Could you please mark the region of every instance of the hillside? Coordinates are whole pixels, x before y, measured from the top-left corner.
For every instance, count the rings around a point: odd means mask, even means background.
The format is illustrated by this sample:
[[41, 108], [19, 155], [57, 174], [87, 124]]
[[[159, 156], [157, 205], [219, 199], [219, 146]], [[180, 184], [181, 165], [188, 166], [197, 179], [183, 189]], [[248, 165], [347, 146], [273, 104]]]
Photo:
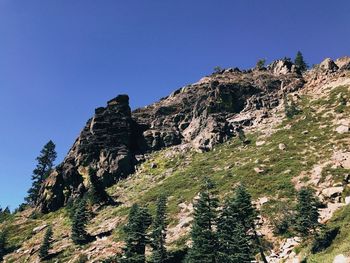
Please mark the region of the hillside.
[[[96, 109], [93, 117], [89, 120], [64, 160], [50, 175], [41, 190], [39, 207], [26, 209], [13, 215], [0, 225], [9, 232], [9, 245], [11, 252], [5, 258], [5, 262], [37, 262], [37, 253], [47, 225], [52, 225], [54, 230], [53, 257], [50, 262], [76, 262], [80, 255], [86, 255], [90, 262], [99, 262], [121, 251], [123, 236], [122, 227], [125, 223], [129, 209], [133, 203], [145, 204], [154, 214], [156, 198], [162, 193], [169, 195], [168, 214], [170, 219], [167, 240], [169, 249], [181, 251], [188, 244], [192, 218], [193, 201], [197, 196], [202, 179], [207, 175], [215, 181], [221, 201], [239, 183], [243, 183], [251, 194], [261, 214], [259, 233], [263, 236], [268, 262], [298, 262], [307, 257], [307, 262], [332, 262], [336, 256], [342, 255], [350, 260], [350, 234], [348, 230], [350, 222], [350, 198], [350, 58], [346, 57], [334, 61], [327, 59], [302, 75], [290, 61], [280, 60], [274, 62], [266, 68], [249, 70], [227, 69], [208, 76], [193, 84], [177, 90], [167, 97], [147, 107], [131, 111], [128, 104], [129, 98], [123, 94], [108, 102], [107, 106]], [[310, 252], [310, 240], [303, 240], [292, 233], [276, 234], [274, 229], [284, 214], [292, 210], [296, 203], [296, 193], [302, 186], [311, 186], [322, 203], [320, 221], [332, 227], [340, 226], [340, 232], [330, 246], [322, 252], [314, 254]], [[87, 172], [89, 167], [95, 167], [99, 176], [108, 188], [108, 192], [118, 204], [94, 208], [94, 216], [89, 223], [88, 232], [97, 239], [81, 247], [75, 246], [70, 239], [69, 201], [83, 195], [89, 187]], [[293, 103], [299, 111], [289, 119], [285, 113], [286, 103]], [[238, 136], [243, 130], [246, 137], [245, 144]]]

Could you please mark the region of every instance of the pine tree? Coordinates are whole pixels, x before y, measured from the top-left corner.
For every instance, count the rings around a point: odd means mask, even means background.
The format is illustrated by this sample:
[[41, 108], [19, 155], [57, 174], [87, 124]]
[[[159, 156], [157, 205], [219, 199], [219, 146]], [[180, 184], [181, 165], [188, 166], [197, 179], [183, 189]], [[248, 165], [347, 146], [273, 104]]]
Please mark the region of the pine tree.
[[259, 59], [256, 64], [255, 68], [259, 70], [263, 69], [265, 65], [266, 61], [265, 59]]
[[166, 235], [166, 206], [167, 198], [164, 196], [160, 196], [158, 199], [157, 204], [157, 208], [156, 215], [153, 226], [153, 230], [151, 235], [152, 241], [151, 245], [152, 245], [153, 252], [151, 261], [154, 263], [165, 263], [167, 259], [167, 252], [165, 247]]
[[105, 189], [103, 184], [99, 179], [96, 174], [96, 171], [92, 168], [90, 168], [89, 171], [90, 186], [89, 193], [90, 198], [93, 203], [98, 204], [104, 204], [109, 202], [110, 200], [110, 198]]
[[239, 211], [236, 205], [236, 200], [233, 198], [231, 198], [226, 200], [225, 204], [222, 211], [218, 222], [218, 226], [219, 252], [219, 262], [232, 263], [249, 263], [253, 258], [253, 252], [250, 243], [251, 239], [247, 234], [244, 227], [238, 218], [240, 218]]
[[318, 203], [316, 198], [313, 194], [311, 189], [307, 188], [303, 188], [299, 191], [298, 195], [297, 214], [296, 220], [297, 222], [297, 229], [302, 235], [306, 236], [312, 231], [310, 230], [315, 230], [319, 224], [318, 222], [319, 214], [317, 206]]
[[145, 263], [145, 251], [146, 245], [149, 241], [148, 236], [146, 232], [152, 222], [152, 218], [147, 209], [139, 206], [135, 203], [131, 208], [127, 225], [125, 226], [124, 231], [126, 235], [125, 242], [126, 244], [124, 250], [124, 255], [121, 262], [126, 263]]
[[5, 257], [6, 251], [6, 233], [3, 229], [1, 232], [0, 230], [0, 262], [2, 262], [4, 255]]
[[235, 193], [235, 205], [237, 209], [237, 211], [239, 211], [238, 215], [238, 219], [242, 224], [245, 229], [245, 233], [252, 232], [254, 236], [254, 239], [257, 245], [262, 259], [264, 263], [267, 263], [266, 257], [265, 257], [261, 242], [259, 237], [257, 233], [255, 223], [257, 219], [257, 212], [251, 201], [251, 196], [243, 185], [240, 185], [236, 188]]
[[304, 60], [302, 53], [299, 50], [296, 55], [294, 63], [296, 66], [300, 71], [300, 72], [304, 72], [306, 71], [308, 67], [305, 61]]
[[32, 179], [32, 185], [30, 189], [28, 191], [28, 195], [26, 198], [27, 203], [33, 206], [37, 204], [38, 199], [41, 186], [44, 181], [48, 176], [52, 170], [57, 154], [55, 150], [55, 144], [50, 140], [43, 148], [40, 153], [40, 154], [37, 158], [38, 163], [36, 167], [33, 172]]
[[52, 238], [53, 233], [52, 228], [53, 227], [49, 226], [45, 234], [43, 241], [39, 250], [39, 256], [42, 260], [47, 258], [49, 254], [49, 250], [51, 246]]
[[78, 205], [74, 214], [73, 220], [72, 223], [72, 239], [75, 244], [80, 245], [85, 243], [88, 241], [89, 237], [88, 233], [86, 231], [86, 225], [88, 221], [88, 215], [86, 207], [86, 200], [82, 199]]
[[217, 217], [218, 200], [216, 196], [215, 186], [211, 180], [206, 179], [201, 191], [199, 195], [199, 198], [194, 208], [194, 219], [191, 232], [192, 242], [192, 247], [189, 252], [188, 258], [188, 262], [193, 263], [213, 263], [217, 262], [217, 250], [218, 246], [217, 235], [214, 230], [216, 225]]
[[11, 211], [10, 211], [9, 207], [6, 207], [3, 211], [1, 207], [0, 210], [0, 223], [1, 223], [9, 219], [11, 215]]

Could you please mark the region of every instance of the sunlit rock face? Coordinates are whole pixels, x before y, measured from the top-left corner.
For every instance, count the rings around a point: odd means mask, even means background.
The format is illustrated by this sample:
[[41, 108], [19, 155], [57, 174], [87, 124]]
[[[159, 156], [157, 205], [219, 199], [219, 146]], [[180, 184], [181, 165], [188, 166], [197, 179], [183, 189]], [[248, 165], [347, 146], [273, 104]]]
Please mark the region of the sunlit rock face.
[[52, 173], [42, 187], [40, 201], [38, 205], [42, 212], [53, 211], [63, 206], [71, 199], [84, 194], [89, 186], [88, 173], [89, 167], [93, 167], [106, 186], [110, 186], [119, 180], [133, 173], [138, 162], [143, 161], [148, 153], [176, 145], [183, 145], [199, 151], [210, 151], [214, 145], [224, 142], [236, 135], [238, 130], [266, 117], [270, 110], [278, 106], [284, 94], [300, 89], [304, 83], [304, 79], [297, 71], [291, 62], [280, 60], [273, 63], [263, 70], [253, 70], [241, 71], [237, 69], [224, 70], [206, 77], [194, 84], [186, 86], [175, 91], [170, 95], [151, 105], [131, 111], [129, 105], [129, 97], [125, 95], [120, 95], [108, 102], [106, 107], [97, 108], [93, 117], [89, 119], [64, 160]]

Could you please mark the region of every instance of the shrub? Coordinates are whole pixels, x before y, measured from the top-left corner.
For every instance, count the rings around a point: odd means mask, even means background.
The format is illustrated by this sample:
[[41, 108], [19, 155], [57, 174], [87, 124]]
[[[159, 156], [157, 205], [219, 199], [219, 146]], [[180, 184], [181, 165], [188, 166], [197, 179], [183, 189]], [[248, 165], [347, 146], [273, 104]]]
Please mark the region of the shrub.
[[265, 59], [259, 59], [256, 64], [256, 69], [263, 69], [265, 65], [266, 61]]
[[300, 110], [299, 110], [294, 102], [294, 101], [291, 100], [290, 104], [286, 95], [285, 94], [283, 99], [284, 107], [285, 114], [288, 119], [292, 119], [294, 116], [299, 114], [300, 112]]
[[215, 66], [214, 69], [214, 73], [216, 73], [217, 74], [222, 72], [223, 70], [223, 68], [219, 66]]
[[311, 252], [314, 254], [322, 251], [329, 247], [340, 231], [340, 227], [336, 227], [331, 229], [326, 229], [324, 230], [320, 233], [316, 235], [312, 245]]

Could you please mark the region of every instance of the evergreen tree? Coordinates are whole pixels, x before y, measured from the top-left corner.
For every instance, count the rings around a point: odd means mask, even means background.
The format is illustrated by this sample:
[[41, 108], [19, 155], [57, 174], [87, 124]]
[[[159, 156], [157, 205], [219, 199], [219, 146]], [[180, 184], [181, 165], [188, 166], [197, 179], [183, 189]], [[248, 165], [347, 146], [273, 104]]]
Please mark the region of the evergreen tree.
[[260, 70], [264, 68], [266, 61], [265, 59], [259, 59], [256, 64], [256, 69]]
[[11, 211], [10, 211], [9, 207], [6, 207], [3, 211], [1, 207], [0, 210], [0, 223], [1, 223], [9, 219], [11, 215]]
[[72, 239], [75, 244], [80, 245], [85, 243], [88, 241], [89, 237], [88, 233], [86, 231], [86, 225], [88, 221], [88, 215], [86, 207], [86, 200], [82, 199], [79, 203], [75, 211], [74, 216], [72, 222]]
[[301, 234], [305, 236], [309, 234], [311, 230], [315, 230], [317, 226], [319, 226], [318, 220], [319, 216], [318, 207], [317, 209], [318, 202], [311, 189], [307, 188], [302, 188], [299, 192], [298, 194], [297, 215], [296, 219], [297, 223], [297, 229]]
[[304, 60], [302, 53], [299, 50], [296, 55], [294, 63], [300, 71], [300, 72], [304, 72], [306, 71], [308, 66], [307, 65], [305, 61]]
[[49, 226], [45, 234], [43, 241], [39, 250], [39, 256], [41, 260], [45, 259], [47, 258], [49, 254], [49, 250], [51, 246], [52, 238], [53, 233], [52, 228], [53, 227]]
[[226, 200], [218, 222], [218, 226], [219, 252], [219, 262], [232, 263], [247, 263], [251, 262], [254, 258], [252, 249], [250, 243], [250, 238], [247, 234], [244, 227], [238, 218], [240, 218], [239, 211], [236, 205], [236, 200], [233, 198]]
[[262, 259], [264, 263], [267, 263], [266, 257], [265, 257], [261, 242], [259, 237], [257, 233], [255, 223], [257, 219], [257, 215], [258, 215], [256, 210], [252, 203], [250, 194], [248, 193], [246, 189], [243, 185], [240, 185], [236, 188], [235, 193], [235, 204], [237, 211], [239, 211], [238, 215], [238, 219], [242, 224], [245, 229], [245, 232], [248, 233], [250, 232], [253, 233], [254, 239], [257, 245]]
[[135, 203], [131, 208], [129, 215], [129, 219], [127, 224], [124, 229], [126, 236], [125, 241], [126, 245], [124, 249], [124, 255], [121, 262], [126, 263], [145, 263], [145, 252], [146, 244], [149, 242], [148, 237], [146, 232], [152, 222], [152, 218], [147, 209], [139, 206]]
[[194, 208], [194, 219], [191, 232], [192, 242], [192, 247], [189, 252], [188, 258], [188, 262], [193, 263], [214, 263], [218, 262], [217, 255], [218, 242], [217, 241], [217, 235], [214, 230], [216, 225], [217, 217], [218, 200], [216, 196], [215, 186], [211, 180], [206, 179], [204, 184], [199, 195], [199, 198]]
[[155, 263], [162, 263], [166, 262], [167, 258], [167, 252], [165, 247], [166, 235], [166, 206], [167, 198], [164, 196], [160, 196], [158, 199], [157, 203], [157, 207], [156, 216], [153, 225], [153, 230], [151, 235], [152, 241], [151, 245], [152, 245], [153, 252], [152, 257], [152, 262]]
[[218, 74], [219, 73], [223, 71], [223, 68], [219, 66], [215, 66], [214, 69], [214, 73]]
[[1, 232], [0, 230], [0, 262], [4, 261], [3, 260], [4, 255], [5, 257], [6, 251], [6, 232], [2, 230]]
[[110, 198], [105, 189], [103, 184], [99, 179], [96, 174], [96, 171], [92, 168], [90, 168], [89, 171], [90, 186], [89, 193], [90, 198], [93, 203], [98, 204], [104, 204], [109, 202], [110, 200]]
[[52, 170], [53, 166], [54, 166], [54, 162], [57, 156], [55, 149], [55, 144], [50, 140], [43, 148], [40, 153], [40, 154], [37, 158], [38, 163], [36, 167], [33, 172], [32, 179], [32, 186], [28, 191], [28, 195], [26, 198], [27, 203], [33, 206], [37, 204], [38, 199], [41, 186], [44, 181], [48, 176]]

